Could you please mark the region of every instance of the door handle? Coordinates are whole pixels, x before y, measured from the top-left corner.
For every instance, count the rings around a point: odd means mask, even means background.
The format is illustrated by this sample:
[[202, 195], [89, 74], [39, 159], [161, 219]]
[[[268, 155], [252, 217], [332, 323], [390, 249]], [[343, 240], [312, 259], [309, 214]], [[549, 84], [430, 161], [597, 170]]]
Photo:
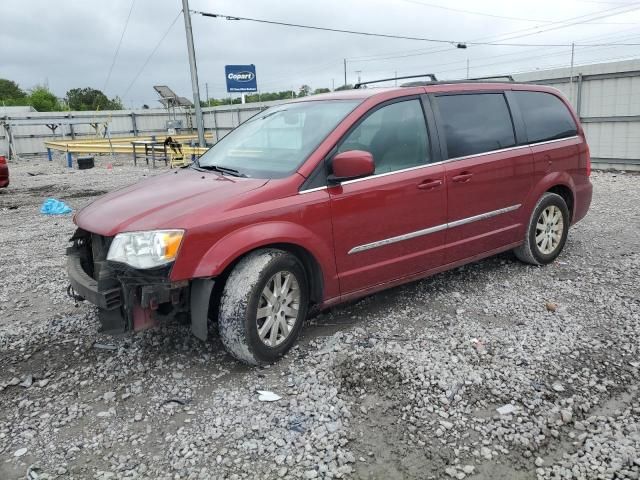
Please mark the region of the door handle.
[[438, 179], [436, 180], [426, 180], [420, 183], [417, 187], [418, 189], [427, 190], [435, 188], [443, 184], [442, 180]]
[[460, 174], [452, 177], [452, 181], [458, 183], [464, 183], [469, 181], [473, 175], [473, 173], [468, 172], [464, 172]]

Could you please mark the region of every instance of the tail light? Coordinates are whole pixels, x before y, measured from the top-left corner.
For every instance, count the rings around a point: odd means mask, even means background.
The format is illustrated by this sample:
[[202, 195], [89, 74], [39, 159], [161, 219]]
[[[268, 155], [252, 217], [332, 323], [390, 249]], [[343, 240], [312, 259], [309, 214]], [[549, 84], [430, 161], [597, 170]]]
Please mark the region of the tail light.
[[6, 165], [7, 163], [5, 156], [0, 155], [0, 165]]
[[588, 145], [587, 144], [585, 153], [586, 157], [586, 171], [587, 177], [590, 177], [591, 173], [591, 163], [590, 150]]

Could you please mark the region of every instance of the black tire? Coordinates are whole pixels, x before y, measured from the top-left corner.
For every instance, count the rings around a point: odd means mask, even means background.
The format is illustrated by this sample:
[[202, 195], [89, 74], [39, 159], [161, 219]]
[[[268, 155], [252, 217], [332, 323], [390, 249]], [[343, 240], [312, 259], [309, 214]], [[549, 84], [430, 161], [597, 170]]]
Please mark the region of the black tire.
[[[263, 249], [252, 252], [238, 262], [227, 279], [222, 293], [218, 318], [218, 325], [221, 339], [227, 351], [238, 360], [253, 365], [273, 363], [288, 351], [295, 343], [307, 314], [309, 299], [308, 283], [303, 265], [293, 254], [277, 249]], [[293, 274], [299, 288], [299, 299], [296, 317], [292, 314], [289, 320], [294, 324], [288, 328], [288, 336], [280, 335], [281, 330], [276, 331], [276, 337], [282, 342], [274, 346], [267, 345], [260, 337], [257, 317], [259, 305], [266, 300], [263, 293], [267, 284], [272, 285], [275, 293], [274, 277], [281, 274]], [[272, 324], [278, 321], [276, 313]]]
[[[516, 248], [514, 252], [517, 258], [523, 262], [535, 265], [545, 265], [554, 261], [562, 251], [566, 242], [568, 234], [570, 221], [570, 213], [565, 201], [560, 195], [549, 192], [545, 192], [536, 205], [531, 216], [526, 232], [523, 244]], [[546, 210], [554, 207], [558, 208], [562, 216], [562, 226], [560, 239], [553, 251], [545, 253], [536, 241], [537, 225], [542, 213]]]

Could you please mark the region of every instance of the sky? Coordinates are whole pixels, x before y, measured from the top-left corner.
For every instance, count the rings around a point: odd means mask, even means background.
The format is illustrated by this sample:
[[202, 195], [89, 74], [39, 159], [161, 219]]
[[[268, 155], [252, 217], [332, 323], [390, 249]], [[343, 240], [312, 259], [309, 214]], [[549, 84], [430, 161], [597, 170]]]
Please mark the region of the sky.
[[[190, 10], [318, 26], [444, 40], [452, 43], [442, 43], [370, 37], [191, 15], [202, 100], [211, 97], [227, 97], [223, 67], [227, 64], [255, 64], [259, 91], [297, 90], [304, 84], [317, 88], [338, 86], [344, 83], [344, 59], [347, 59], [347, 82], [435, 72], [439, 79], [458, 79], [467, 77], [467, 61], [470, 77], [522, 72], [571, 65], [571, 42], [576, 42], [574, 65], [640, 57], [640, 1], [618, 0], [455, 1], [431, 0], [190, 0]], [[0, 77], [16, 81], [25, 90], [44, 83], [60, 98], [71, 88], [93, 87], [102, 90], [110, 97], [119, 96], [127, 108], [160, 107], [153, 85], [167, 85], [180, 95], [192, 98], [185, 31], [181, 0], [68, 0], [53, 2], [49, 0], [0, 1]], [[562, 46], [503, 46], [494, 43], [508, 43]], [[457, 42], [470, 42], [465, 50], [454, 47]], [[604, 45], [636, 42], [637, 46]], [[473, 41], [491, 45], [472, 45]]]

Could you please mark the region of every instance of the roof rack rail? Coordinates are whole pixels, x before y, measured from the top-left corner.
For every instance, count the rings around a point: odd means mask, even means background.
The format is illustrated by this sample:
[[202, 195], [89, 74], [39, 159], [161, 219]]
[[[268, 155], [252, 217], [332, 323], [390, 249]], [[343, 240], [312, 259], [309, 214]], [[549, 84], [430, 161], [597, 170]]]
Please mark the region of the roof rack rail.
[[515, 81], [512, 75], [499, 75], [495, 76], [478, 77], [467, 79], [470, 81], [477, 81], [492, 80], [496, 81], [502, 79], [502, 80], [506, 80], [510, 82], [515, 82]]
[[466, 79], [451, 80], [431, 81], [415, 81], [401, 84], [400, 87], [412, 87], [425, 86], [442, 85], [455, 84], [478, 83], [484, 82], [485, 83], [503, 83], [507, 82], [512, 83], [516, 82], [511, 75], [504, 75], [500, 76], [481, 77]]
[[354, 89], [358, 89], [362, 86], [374, 83], [379, 83], [387, 81], [407, 79], [416, 78], [429, 77], [434, 82], [438, 81], [435, 74], [427, 73], [429, 74], [416, 75], [397, 77], [388, 78], [382, 79], [363, 82], [359, 82], [354, 85]]

